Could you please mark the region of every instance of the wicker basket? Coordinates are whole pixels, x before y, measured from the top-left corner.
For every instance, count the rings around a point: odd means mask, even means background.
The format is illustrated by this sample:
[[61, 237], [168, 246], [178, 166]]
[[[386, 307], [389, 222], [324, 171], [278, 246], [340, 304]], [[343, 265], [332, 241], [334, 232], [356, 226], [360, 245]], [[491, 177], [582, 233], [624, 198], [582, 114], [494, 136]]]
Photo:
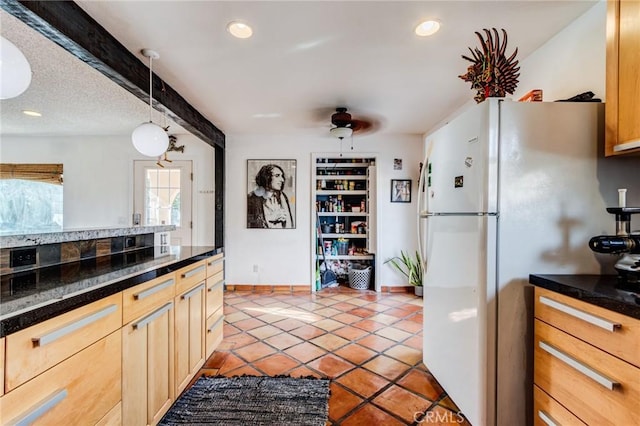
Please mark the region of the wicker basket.
[[372, 269], [371, 266], [366, 267], [363, 269], [361, 269], [357, 266], [352, 266], [349, 270], [348, 275], [350, 288], [355, 289], [368, 289]]

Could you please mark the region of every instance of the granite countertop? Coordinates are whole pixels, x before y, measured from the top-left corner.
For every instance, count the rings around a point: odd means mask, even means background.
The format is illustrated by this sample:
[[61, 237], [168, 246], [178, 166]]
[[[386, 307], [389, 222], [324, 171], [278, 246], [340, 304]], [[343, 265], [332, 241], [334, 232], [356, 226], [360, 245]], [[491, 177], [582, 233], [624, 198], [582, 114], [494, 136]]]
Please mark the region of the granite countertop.
[[531, 284], [598, 306], [602, 307], [621, 314], [640, 319], [640, 283], [623, 283], [619, 281], [617, 275], [537, 275], [533, 274], [528, 278]]
[[166, 274], [223, 251], [214, 247], [177, 246], [165, 247], [146, 248], [129, 252], [100, 257], [1, 276], [0, 293], [0, 337], [7, 335], [105, 297], [119, 292], [125, 289]]
[[84, 240], [122, 236], [127, 236], [170, 231], [175, 230], [175, 225], [160, 225], [156, 226], [139, 226], [99, 228], [66, 229], [61, 231], [47, 232], [34, 232], [26, 234], [6, 235], [0, 235], [0, 248], [10, 248], [32, 246], [55, 243]]

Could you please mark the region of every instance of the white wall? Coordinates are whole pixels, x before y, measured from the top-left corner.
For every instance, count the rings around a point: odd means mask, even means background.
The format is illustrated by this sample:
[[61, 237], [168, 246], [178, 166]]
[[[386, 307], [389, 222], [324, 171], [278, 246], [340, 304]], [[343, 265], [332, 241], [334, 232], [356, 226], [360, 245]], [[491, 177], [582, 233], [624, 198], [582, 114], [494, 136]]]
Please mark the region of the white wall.
[[606, 28], [606, 1], [600, 1], [590, 9], [533, 53], [522, 60], [518, 87], [512, 98], [518, 100], [531, 89], [543, 89], [543, 101], [554, 101], [560, 99], [566, 99], [580, 93], [590, 91], [604, 101], [605, 96]]
[[[311, 199], [311, 153], [339, 153], [339, 142], [329, 137], [290, 135], [227, 135], [226, 154], [225, 227], [225, 271], [227, 284], [311, 285], [311, 229], [316, 224], [311, 222], [311, 208], [316, 205]], [[407, 285], [405, 280], [387, 265], [382, 266], [381, 262], [398, 254], [402, 250], [414, 250], [416, 246], [416, 185], [422, 148], [422, 137], [415, 135], [375, 135], [354, 136], [354, 151], [377, 157], [378, 189], [378, 264], [379, 282], [384, 286]], [[248, 159], [297, 159], [296, 218], [296, 230], [246, 229], [246, 219], [247, 173], [246, 166]], [[412, 203], [390, 203], [390, 181], [396, 179], [408, 178], [412, 180]], [[404, 170], [393, 170], [393, 158], [402, 158]], [[350, 149], [345, 142], [345, 152]], [[253, 272], [256, 264], [259, 272]]]
[[[0, 148], [0, 161], [6, 163], [62, 163], [64, 175], [63, 195], [64, 199], [64, 228], [69, 229], [121, 226], [131, 226], [133, 207], [133, 160], [149, 160], [134, 149], [128, 136], [56, 137], [29, 137], [3, 136]], [[193, 216], [194, 220], [193, 245], [213, 245], [214, 225], [214, 176], [214, 149], [194, 136], [189, 134], [177, 136], [179, 145], [185, 145], [185, 154], [170, 152], [169, 159], [192, 160], [194, 176]]]

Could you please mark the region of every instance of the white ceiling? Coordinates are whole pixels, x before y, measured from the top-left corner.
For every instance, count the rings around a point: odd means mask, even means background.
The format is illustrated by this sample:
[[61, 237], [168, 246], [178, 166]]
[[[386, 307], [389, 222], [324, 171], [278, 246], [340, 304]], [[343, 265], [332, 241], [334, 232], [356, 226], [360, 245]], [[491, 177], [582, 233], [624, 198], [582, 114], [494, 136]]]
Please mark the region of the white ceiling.
[[[518, 48], [520, 61], [595, 4], [596, 0], [567, 1], [190, 1], [77, 1], [80, 6], [147, 65], [147, 60], [139, 53], [142, 48], [150, 48], [160, 52], [160, 59], [154, 62], [154, 72], [226, 134], [256, 133], [265, 134], [299, 133], [328, 134], [331, 112], [338, 106], [346, 106], [355, 118], [369, 118], [378, 122], [378, 132], [422, 134], [474, 97], [470, 84], [459, 79], [469, 64], [460, 57], [480, 44], [474, 32], [493, 27], [506, 29], [509, 36], [507, 54]], [[79, 61], [70, 58], [38, 75], [43, 50], [29, 42], [35, 50], [26, 55], [34, 66], [34, 86], [23, 95], [26, 100], [30, 91], [41, 100], [56, 94], [55, 107], [64, 107], [70, 123], [78, 119], [101, 127], [97, 134], [108, 131], [109, 125], [125, 133], [149, 116], [144, 104], [122, 89], [109, 86], [94, 96], [97, 80], [107, 79]], [[420, 38], [413, 34], [413, 27], [426, 18], [439, 19], [442, 30], [432, 37]], [[228, 22], [239, 19], [253, 26], [254, 36], [246, 40], [235, 39], [225, 29]], [[2, 133], [7, 129], [6, 107], [16, 108], [22, 97], [3, 102]], [[2, 13], [2, 33], [12, 41], [5, 24], [9, 19]], [[101, 120], [91, 118], [96, 112]]]

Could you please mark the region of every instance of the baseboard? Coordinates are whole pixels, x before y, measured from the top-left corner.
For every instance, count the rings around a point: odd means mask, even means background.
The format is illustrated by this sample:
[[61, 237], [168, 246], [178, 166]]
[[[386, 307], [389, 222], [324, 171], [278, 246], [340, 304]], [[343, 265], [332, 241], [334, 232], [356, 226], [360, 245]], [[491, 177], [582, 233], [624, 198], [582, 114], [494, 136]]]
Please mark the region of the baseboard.
[[226, 284], [225, 289], [228, 291], [242, 292], [261, 293], [267, 293], [290, 294], [311, 293], [311, 288], [307, 285], [262, 285], [240, 284]]
[[414, 294], [415, 290], [414, 291], [414, 286], [382, 286], [381, 289], [381, 293], [409, 293]]
[[[294, 293], [300, 294], [301, 293], [311, 293], [311, 288], [307, 285], [262, 285], [240, 284], [226, 284], [226, 291], [235, 292], [267, 293], [291, 294]], [[414, 286], [381, 286], [381, 293], [405, 293], [414, 294]]]

